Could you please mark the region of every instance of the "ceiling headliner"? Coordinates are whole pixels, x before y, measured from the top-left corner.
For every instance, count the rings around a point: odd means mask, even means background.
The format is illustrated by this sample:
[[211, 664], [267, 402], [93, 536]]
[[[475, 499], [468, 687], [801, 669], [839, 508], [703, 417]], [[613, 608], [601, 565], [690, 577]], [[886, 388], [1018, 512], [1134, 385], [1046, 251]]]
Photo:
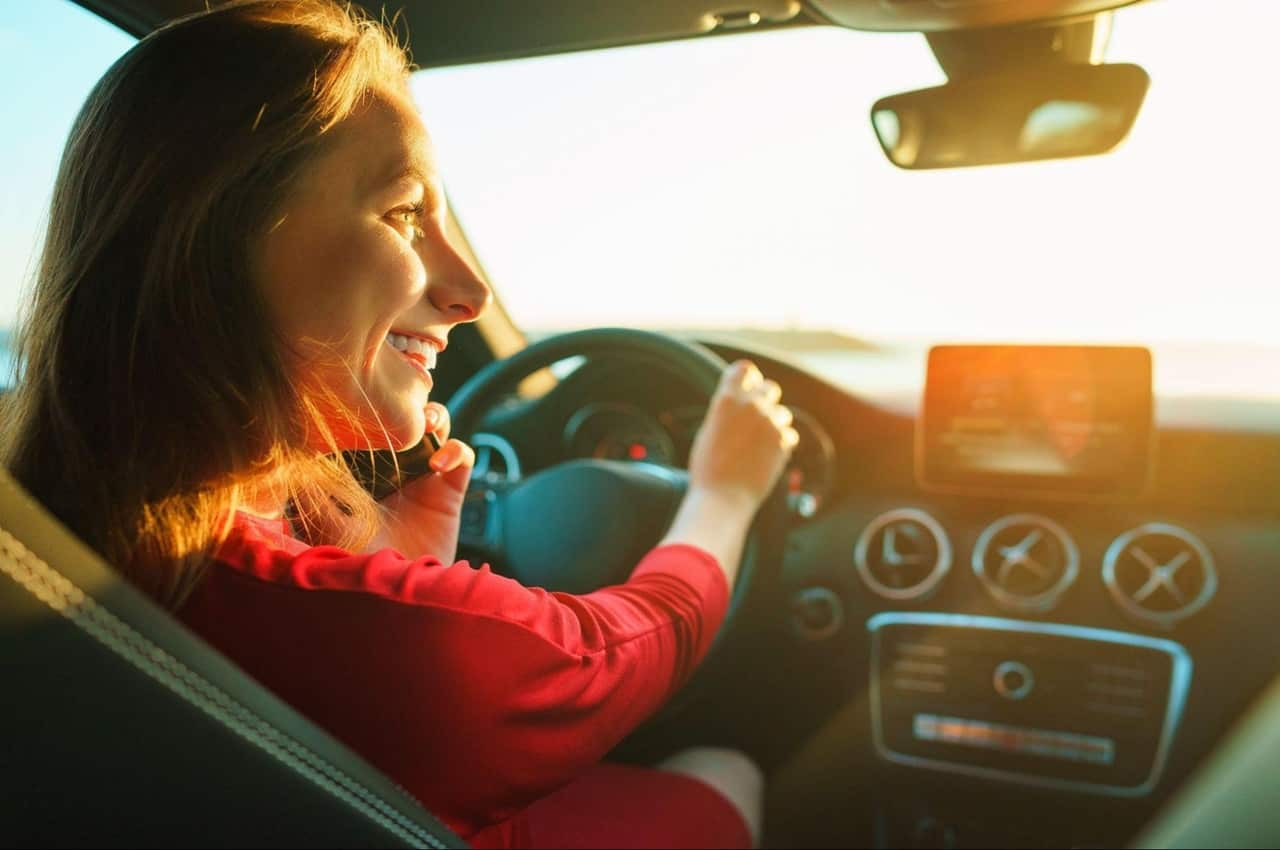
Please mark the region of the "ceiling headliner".
[[[754, 13], [760, 18], [750, 29], [828, 23], [875, 30], [938, 30], [999, 25], [1025, 19], [1084, 14], [1140, 0], [803, 0], [535, 0], [356, 0], [376, 14], [401, 12], [402, 32], [408, 29], [414, 61], [423, 68], [733, 32]], [[142, 36], [169, 20], [206, 9], [206, 0], [75, 0], [134, 34]]]

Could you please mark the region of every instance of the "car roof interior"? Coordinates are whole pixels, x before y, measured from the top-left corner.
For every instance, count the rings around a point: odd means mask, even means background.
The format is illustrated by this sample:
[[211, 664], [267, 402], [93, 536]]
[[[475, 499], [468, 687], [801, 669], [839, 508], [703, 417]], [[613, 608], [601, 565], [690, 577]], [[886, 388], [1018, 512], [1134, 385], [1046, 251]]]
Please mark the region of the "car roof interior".
[[[399, 31], [408, 33], [415, 63], [422, 67], [443, 66], [782, 27], [831, 24], [865, 30], [938, 32], [1054, 20], [1070, 20], [1131, 4], [1138, 0], [1030, 0], [1014, 3], [853, 0], [753, 0], [749, 3], [717, 2], [713, 0], [654, 0], [642, 3], [602, 3], [591, 0], [543, 0], [535, 4], [501, 0], [470, 0], [464, 3], [422, 2], [364, 2], [358, 3], [376, 14], [385, 14], [403, 25]], [[82, 4], [135, 35], [143, 35], [171, 19], [205, 9], [205, 0], [83, 0]]]

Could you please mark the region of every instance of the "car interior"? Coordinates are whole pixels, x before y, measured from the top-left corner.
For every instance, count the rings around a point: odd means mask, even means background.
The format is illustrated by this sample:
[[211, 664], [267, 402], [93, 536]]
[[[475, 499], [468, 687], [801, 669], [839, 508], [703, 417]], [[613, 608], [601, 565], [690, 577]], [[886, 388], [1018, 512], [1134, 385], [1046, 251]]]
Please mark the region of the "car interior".
[[[662, 536], [685, 490], [690, 448], [724, 364], [746, 357], [780, 385], [802, 439], [776, 491], [755, 519], [727, 621], [692, 681], [609, 757], [643, 765], [695, 744], [738, 747], [767, 775], [765, 847], [1276, 846], [1280, 841], [1280, 629], [1280, 346], [1270, 209], [1280, 172], [1262, 146], [1275, 137], [1263, 43], [1280, 19], [1271, 0], [655, 0], [651, 2], [366, 0], [409, 46], [416, 68], [411, 85], [440, 154], [454, 238], [495, 289], [496, 305], [476, 323], [458, 327], [436, 373], [435, 394], [479, 456], [462, 517], [460, 556], [531, 585], [580, 593], [618, 582]], [[0, 473], [1, 845], [467, 846], [401, 788], [219, 655], [70, 534], [6, 474]], [[95, 77], [135, 41], [206, 0], [24, 0], [0, 17], [15, 100], [7, 128], [44, 109], [43, 77], [66, 94], [65, 123], [28, 135], [26, 146], [55, 167], [67, 125]], [[14, 280], [29, 272], [30, 233], [16, 200], [5, 212], [0, 256]], [[377, 495], [424, 467], [413, 451], [352, 464]], [[36, 218], [53, 174], [11, 143], [15, 185]], [[67, 67], [27, 68], [46, 45], [63, 45]]]

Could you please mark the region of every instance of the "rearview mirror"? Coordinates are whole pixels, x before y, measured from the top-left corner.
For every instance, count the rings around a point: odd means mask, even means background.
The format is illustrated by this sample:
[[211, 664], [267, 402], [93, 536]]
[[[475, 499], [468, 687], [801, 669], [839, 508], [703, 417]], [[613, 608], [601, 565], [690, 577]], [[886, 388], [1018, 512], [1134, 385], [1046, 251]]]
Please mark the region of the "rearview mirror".
[[945, 85], [881, 98], [871, 110], [872, 125], [885, 153], [894, 164], [905, 169], [936, 169], [1094, 155], [1108, 152], [1128, 135], [1149, 87], [1149, 76], [1141, 67], [1130, 64], [1063, 64], [1015, 68], [952, 80]]

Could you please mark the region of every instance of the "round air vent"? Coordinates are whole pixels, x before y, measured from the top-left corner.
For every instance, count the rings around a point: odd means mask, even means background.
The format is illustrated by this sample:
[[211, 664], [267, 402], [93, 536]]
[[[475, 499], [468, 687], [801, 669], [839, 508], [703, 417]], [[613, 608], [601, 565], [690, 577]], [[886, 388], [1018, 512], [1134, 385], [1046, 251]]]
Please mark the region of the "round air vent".
[[993, 598], [1004, 607], [1021, 612], [1043, 612], [1052, 608], [1066, 589], [1075, 581], [1079, 570], [1078, 548], [1066, 530], [1050, 519], [1032, 514], [1018, 514], [1002, 518], [988, 526], [979, 537], [972, 556], [972, 570]]
[[899, 601], [918, 599], [932, 592], [950, 570], [952, 559], [951, 544], [944, 530], [932, 516], [922, 510], [905, 508], [888, 512], [877, 517], [864, 529], [857, 542], [854, 555], [855, 566], [869, 588], [882, 597]]
[[1216, 592], [1217, 578], [1211, 555], [1203, 543], [1185, 529], [1170, 524], [1150, 523], [1128, 531], [1118, 537], [1106, 551], [1103, 566], [1103, 580], [1120, 607], [1134, 617], [1169, 627], [1203, 608]]

